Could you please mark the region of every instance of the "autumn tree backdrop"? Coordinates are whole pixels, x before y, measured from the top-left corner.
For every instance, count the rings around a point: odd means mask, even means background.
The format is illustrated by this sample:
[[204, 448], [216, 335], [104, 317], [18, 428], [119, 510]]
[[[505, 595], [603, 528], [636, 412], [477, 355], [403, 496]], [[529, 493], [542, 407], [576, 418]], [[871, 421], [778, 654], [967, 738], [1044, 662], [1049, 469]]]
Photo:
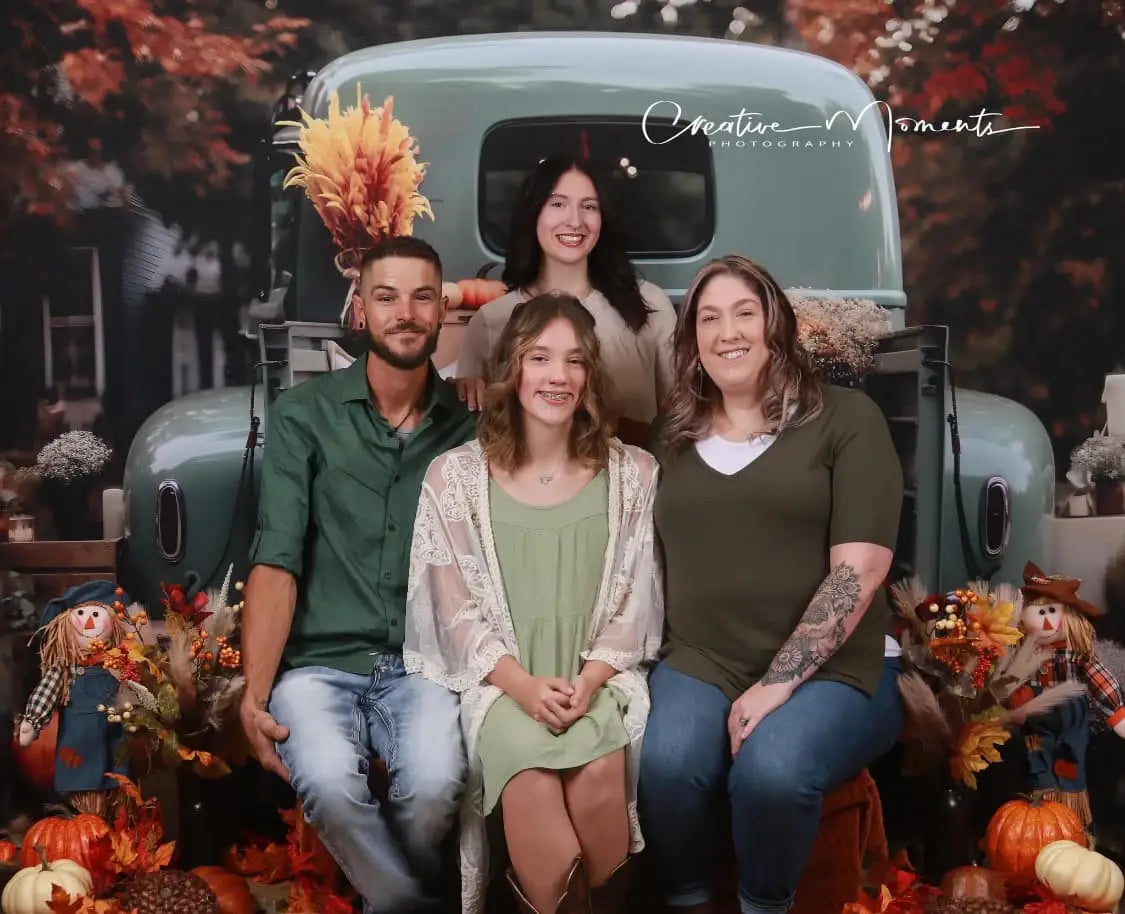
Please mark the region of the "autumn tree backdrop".
[[[235, 336], [234, 314], [250, 293], [241, 279], [238, 245], [250, 229], [251, 152], [265, 133], [270, 104], [287, 76], [359, 47], [389, 41], [461, 33], [534, 29], [598, 29], [678, 32], [804, 48], [850, 66], [901, 116], [939, 119], [970, 115], [983, 108], [1041, 128], [991, 138], [898, 135], [894, 144], [911, 320], [948, 323], [953, 331], [958, 381], [1025, 402], [1040, 415], [1054, 438], [1060, 474], [1070, 449], [1094, 428], [1103, 375], [1125, 363], [1125, 129], [1120, 110], [1125, 94], [1125, 10], [1117, 0], [664, 0], [41, 0], [13, 0], [0, 33], [0, 151], [6, 192], [0, 202], [0, 244], [9, 290], [0, 357], [17, 355], [23, 328], [34, 326], [38, 300], [61, 251], [78, 239], [136, 230], [138, 210], [177, 226], [197, 243], [216, 242], [222, 261], [222, 307], [227, 335]], [[137, 305], [121, 310], [106, 360], [135, 359], [146, 341]], [[130, 408], [118, 431], [126, 438], [150, 406], [126, 383], [118, 394]], [[11, 410], [0, 416], [8, 447], [30, 430]], [[25, 387], [43, 374], [36, 363], [20, 376]]]

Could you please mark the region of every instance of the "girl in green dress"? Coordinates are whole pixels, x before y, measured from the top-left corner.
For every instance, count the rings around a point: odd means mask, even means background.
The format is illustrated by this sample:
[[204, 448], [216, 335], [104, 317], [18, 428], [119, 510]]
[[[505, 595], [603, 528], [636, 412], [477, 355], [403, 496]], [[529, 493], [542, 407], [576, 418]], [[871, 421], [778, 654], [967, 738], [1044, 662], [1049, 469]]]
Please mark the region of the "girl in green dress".
[[663, 606], [653, 541], [652, 504], [657, 473], [654, 457], [613, 438], [593, 319], [573, 296], [548, 292], [518, 307], [500, 338], [476, 440], [435, 459], [424, 482], [413, 537], [404, 656], [408, 670], [415, 670], [462, 695], [462, 722], [471, 769], [461, 820], [462, 912], [480, 913], [489, 872], [484, 817], [499, 811], [511, 862], [508, 878], [523, 913], [618, 911], [623, 900], [630, 858], [643, 846], [635, 812], [637, 760], [649, 705], [645, 674], [662, 638]]

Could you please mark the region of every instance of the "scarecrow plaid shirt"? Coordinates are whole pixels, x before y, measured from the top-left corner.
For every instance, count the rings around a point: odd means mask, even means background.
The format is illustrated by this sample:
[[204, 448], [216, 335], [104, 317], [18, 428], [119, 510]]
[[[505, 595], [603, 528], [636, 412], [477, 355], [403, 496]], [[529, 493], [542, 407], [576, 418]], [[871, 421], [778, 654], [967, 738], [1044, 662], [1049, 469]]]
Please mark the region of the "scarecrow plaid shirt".
[[[1125, 691], [1112, 673], [1093, 654], [1082, 659], [1064, 646], [1056, 645], [1052, 657], [1043, 664], [1033, 682], [1042, 690], [1065, 681], [1078, 680], [1085, 683], [1090, 704], [1099, 712], [1095, 717], [1095, 726], [1103, 719], [1110, 729], [1125, 719]], [[1021, 704], [1032, 697], [1031, 690], [1026, 686], [1017, 691], [1016, 704]]]
[[29, 697], [23, 720], [32, 724], [38, 734], [49, 721], [63, 694], [69, 672], [65, 666], [53, 666], [48, 668]]

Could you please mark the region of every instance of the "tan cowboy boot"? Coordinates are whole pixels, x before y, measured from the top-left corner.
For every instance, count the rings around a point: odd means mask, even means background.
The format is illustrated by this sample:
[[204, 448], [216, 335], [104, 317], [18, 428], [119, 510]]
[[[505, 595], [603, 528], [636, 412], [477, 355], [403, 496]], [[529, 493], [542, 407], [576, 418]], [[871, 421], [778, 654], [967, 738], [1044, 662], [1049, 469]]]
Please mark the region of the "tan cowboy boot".
[[570, 868], [564, 892], [556, 904], [553, 912], [538, 912], [523, 893], [512, 869], [507, 870], [507, 878], [515, 896], [521, 914], [590, 914], [590, 899], [585, 869], [581, 856], [577, 856]]
[[590, 887], [590, 911], [594, 914], [619, 914], [623, 911], [632, 879], [634, 855], [628, 855], [611, 873], [604, 884]]

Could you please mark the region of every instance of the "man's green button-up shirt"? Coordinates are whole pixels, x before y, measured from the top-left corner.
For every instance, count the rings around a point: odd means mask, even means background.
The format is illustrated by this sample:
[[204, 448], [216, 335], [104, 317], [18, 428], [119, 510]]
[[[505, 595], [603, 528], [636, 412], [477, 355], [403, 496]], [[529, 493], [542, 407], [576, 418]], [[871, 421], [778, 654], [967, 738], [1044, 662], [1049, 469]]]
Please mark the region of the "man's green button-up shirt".
[[431, 370], [423, 419], [410, 433], [396, 433], [372, 403], [366, 375], [366, 356], [345, 369], [313, 378], [277, 396], [267, 416], [257, 529], [250, 551], [250, 563], [276, 566], [291, 572], [298, 580], [296, 611], [283, 658], [283, 668], [319, 665], [357, 674], [370, 673], [374, 653], [402, 650], [410, 548], [421, 485], [430, 462], [438, 455], [475, 437], [476, 416], [461, 403], [452, 387]]

